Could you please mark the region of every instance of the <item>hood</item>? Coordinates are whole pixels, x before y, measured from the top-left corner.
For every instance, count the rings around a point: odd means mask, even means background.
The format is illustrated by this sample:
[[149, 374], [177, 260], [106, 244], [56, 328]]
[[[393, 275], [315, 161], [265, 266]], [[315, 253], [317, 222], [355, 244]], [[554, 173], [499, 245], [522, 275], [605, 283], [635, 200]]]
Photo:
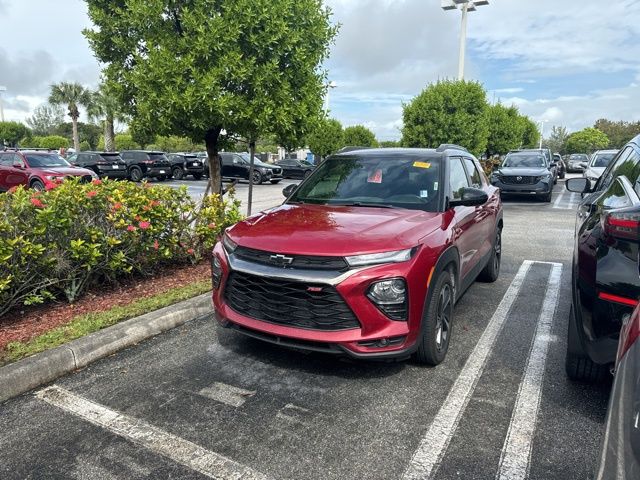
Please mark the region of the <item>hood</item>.
[[603, 173], [606, 168], [607, 167], [588, 167], [587, 172], [586, 170], [585, 176], [591, 177], [594, 178], [599, 178]]
[[410, 248], [416, 246], [423, 237], [441, 227], [442, 223], [441, 213], [424, 212], [416, 210], [316, 205], [290, 205], [286, 204], [251, 217], [237, 224], [228, 231], [229, 237], [238, 244], [245, 247], [277, 253], [303, 255], [338, 256], [373, 253]]
[[526, 168], [502, 167], [497, 170], [496, 173], [506, 176], [541, 176], [549, 174], [549, 170], [543, 167], [533, 168]]
[[81, 176], [88, 175], [93, 176], [92, 171], [85, 168], [79, 167], [50, 167], [36, 168], [45, 175], [52, 175], [75, 176]]

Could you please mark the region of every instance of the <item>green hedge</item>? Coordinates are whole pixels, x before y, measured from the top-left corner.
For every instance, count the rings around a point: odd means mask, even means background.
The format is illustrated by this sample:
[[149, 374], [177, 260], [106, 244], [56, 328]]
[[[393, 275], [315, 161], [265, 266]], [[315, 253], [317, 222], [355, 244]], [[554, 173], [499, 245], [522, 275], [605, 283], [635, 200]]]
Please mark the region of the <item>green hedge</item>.
[[209, 253], [223, 229], [241, 219], [238, 202], [232, 198], [224, 202], [219, 196], [208, 196], [201, 205], [190, 198], [185, 187], [178, 190], [167, 187], [104, 180], [83, 184], [74, 179], [59, 183], [50, 183], [42, 193], [20, 187], [0, 196], [0, 316], [18, 305], [38, 304], [55, 298], [64, 298], [73, 303], [89, 286], [115, 283], [120, 277], [135, 274], [150, 275], [162, 264], [196, 263]]

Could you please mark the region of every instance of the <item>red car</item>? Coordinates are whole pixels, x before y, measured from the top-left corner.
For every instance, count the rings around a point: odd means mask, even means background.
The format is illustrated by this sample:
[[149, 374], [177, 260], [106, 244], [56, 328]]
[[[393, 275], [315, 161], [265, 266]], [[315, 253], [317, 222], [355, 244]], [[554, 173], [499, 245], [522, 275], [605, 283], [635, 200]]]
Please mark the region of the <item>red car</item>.
[[37, 190], [41, 190], [45, 188], [46, 183], [72, 176], [80, 176], [87, 182], [99, 177], [93, 171], [83, 168], [71, 166], [67, 161], [57, 154], [52, 152], [32, 151], [0, 151], [0, 191], [6, 191], [16, 186], [22, 185]]
[[228, 229], [215, 248], [212, 260], [213, 302], [218, 322], [249, 336], [293, 348], [347, 355], [358, 358], [406, 358], [414, 354], [421, 363], [436, 365], [443, 361], [451, 339], [454, 303], [477, 278], [495, 282], [499, 273], [501, 254], [502, 206], [498, 190], [489, 184], [476, 158], [460, 146], [444, 145], [437, 149], [372, 149], [348, 152], [327, 158], [300, 186], [289, 185], [283, 192], [288, 198], [281, 206], [253, 216]]

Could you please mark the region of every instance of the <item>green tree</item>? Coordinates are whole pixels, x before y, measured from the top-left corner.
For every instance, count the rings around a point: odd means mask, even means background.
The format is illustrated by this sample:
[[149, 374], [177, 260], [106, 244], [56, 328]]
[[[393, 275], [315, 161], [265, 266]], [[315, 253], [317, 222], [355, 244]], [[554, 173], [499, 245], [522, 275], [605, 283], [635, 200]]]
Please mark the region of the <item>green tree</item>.
[[316, 127], [308, 137], [308, 146], [313, 153], [323, 158], [336, 152], [344, 146], [342, 125], [338, 120], [332, 119], [323, 119], [317, 123]]
[[344, 146], [378, 147], [378, 142], [374, 133], [363, 125], [356, 125], [354, 126], [346, 127], [343, 131], [343, 140]]
[[9, 146], [16, 146], [23, 138], [27, 138], [31, 136], [31, 131], [23, 123], [12, 121], [5, 122], [0, 122], [0, 143], [4, 143]]
[[64, 122], [64, 110], [59, 106], [44, 103], [36, 107], [32, 116], [26, 119], [26, 123], [31, 129], [34, 135], [39, 136], [45, 136], [53, 134], [55, 129]]
[[620, 149], [633, 138], [640, 133], [640, 121], [636, 122], [628, 122], [620, 121], [616, 122], [605, 119], [600, 119], [595, 122], [594, 128], [595, 128], [606, 134], [609, 139], [609, 148]]
[[543, 144], [553, 152], [563, 155], [567, 153], [566, 146], [569, 135], [565, 126], [553, 126], [551, 133], [548, 139], [544, 140]]
[[478, 155], [485, 151], [489, 134], [489, 128], [487, 120], [488, 105], [485, 91], [479, 82], [443, 80], [430, 85], [403, 107], [404, 126], [402, 130], [403, 139], [402, 144], [409, 147], [420, 147], [433, 148], [445, 143], [454, 143], [463, 146]]
[[96, 91], [91, 93], [91, 101], [87, 108], [88, 117], [93, 121], [98, 121], [102, 123], [103, 127], [104, 149], [110, 152], [115, 150], [115, 128], [114, 126], [116, 121], [126, 121], [126, 116], [122, 113], [122, 109], [114, 93], [110, 91], [107, 84], [103, 82]]
[[378, 143], [381, 148], [397, 148], [402, 146], [401, 142], [399, 141], [382, 141]]
[[529, 118], [521, 115], [519, 119], [520, 124], [521, 122], [523, 134], [522, 139], [521, 148], [536, 148], [539, 146], [539, 142], [541, 134], [536, 123]]
[[135, 149], [139, 149], [140, 145], [135, 142], [130, 134], [116, 134], [114, 138], [116, 151]]
[[79, 106], [88, 106], [91, 101], [91, 94], [87, 89], [78, 83], [61, 82], [61, 83], [52, 85], [49, 98], [49, 103], [56, 106], [66, 105], [68, 110], [68, 114], [71, 118], [72, 122], [72, 137], [75, 150], [79, 152], [80, 142], [78, 134], [78, 120], [80, 115]]
[[[77, 122], [77, 130], [78, 138], [81, 143], [86, 142], [90, 145], [91, 149], [95, 149], [99, 141], [101, 134], [101, 127], [91, 123]], [[72, 144], [73, 142], [73, 124], [70, 122], [61, 123], [57, 128], [54, 129], [52, 134], [62, 136], [68, 138]]]
[[192, 0], [179, 2], [174, 0], [86, 0], [89, 16], [96, 28], [84, 31], [97, 58], [106, 65], [105, 76], [130, 116], [132, 132], [148, 129], [156, 134], [187, 136], [195, 142], [205, 141], [210, 164], [211, 188], [217, 193], [220, 178], [218, 151], [225, 138], [223, 131], [230, 136], [240, 135], [254, 141], [266, 132], [304, 132], [297, 124], [307, 125], [322, 112], [322, 98], [325, 91], [325, 73], [320, 67], [327, 56], [337, 28], [330, 24], [330, 10], [319, 0]]
[[524, 124], [519, 119], [520, 116], [517, 107], [506, 107], [499, 103], [494, 105], [489, 106], [487, 114], [489, 129], [489, 134], [486, 152], [488, 156], [496, 154], [506, 154], [511, 150], [519, 148], [522, 142], [524, 131]]
[[606, 134], [597, 129], [589, 127], [577, 132], [572, 133], [568, 138], [567, 143], [567, 151], [570, 153], [592, 153], [597, 150], [606, 148], [609, 144], [609, 139]]
[[69, 139], [62, 136], [56, 135], [52, 135], [43, 137], [39, 138], [38, 147], [40, 148], [44, 148], [53, 150], [57, 150], [61, 148], [68, 148], [69, 144]]

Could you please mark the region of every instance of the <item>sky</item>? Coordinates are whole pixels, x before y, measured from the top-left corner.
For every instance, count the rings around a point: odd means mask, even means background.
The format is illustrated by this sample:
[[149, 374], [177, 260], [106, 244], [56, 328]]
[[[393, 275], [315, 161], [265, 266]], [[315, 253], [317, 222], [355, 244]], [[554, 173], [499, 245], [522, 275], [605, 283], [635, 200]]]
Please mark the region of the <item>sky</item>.
[[[640, 0], [490, 0], [490, 4], [468, 14], [466, 78], [483, 83], [489, 101], [518, 106], [521, 112], [536, 121], [544, 121], [545, 135], [554, 124], [575, 131], [591, 125], [599, 118], [630, 121], [640, 121]], [[380, 140], [400, 139], [402, 125], [402, 105], [418, 94], [431, 82], [457, 76], [460, 21], [460, 11], [442, 11], [439, 0], [324, 0], [333, 12], [333, 22], [340, 24], [340, 30], [325, 66], [336, 87], [331, 89], [328, 102], [331, 116], [348, 125], [362, 124], [372, 129]], [[0, 0], [0, 85], [8, 89], [2, 94], [6, 120], [21, 120], [30, 116], [36, 106], [46, 101], [50, 84], [61, 81], [76, 81], [93, 88], [99, 82], [100, 68], [80, 31], [90, 26], [85, 3], [79, 0]]]

